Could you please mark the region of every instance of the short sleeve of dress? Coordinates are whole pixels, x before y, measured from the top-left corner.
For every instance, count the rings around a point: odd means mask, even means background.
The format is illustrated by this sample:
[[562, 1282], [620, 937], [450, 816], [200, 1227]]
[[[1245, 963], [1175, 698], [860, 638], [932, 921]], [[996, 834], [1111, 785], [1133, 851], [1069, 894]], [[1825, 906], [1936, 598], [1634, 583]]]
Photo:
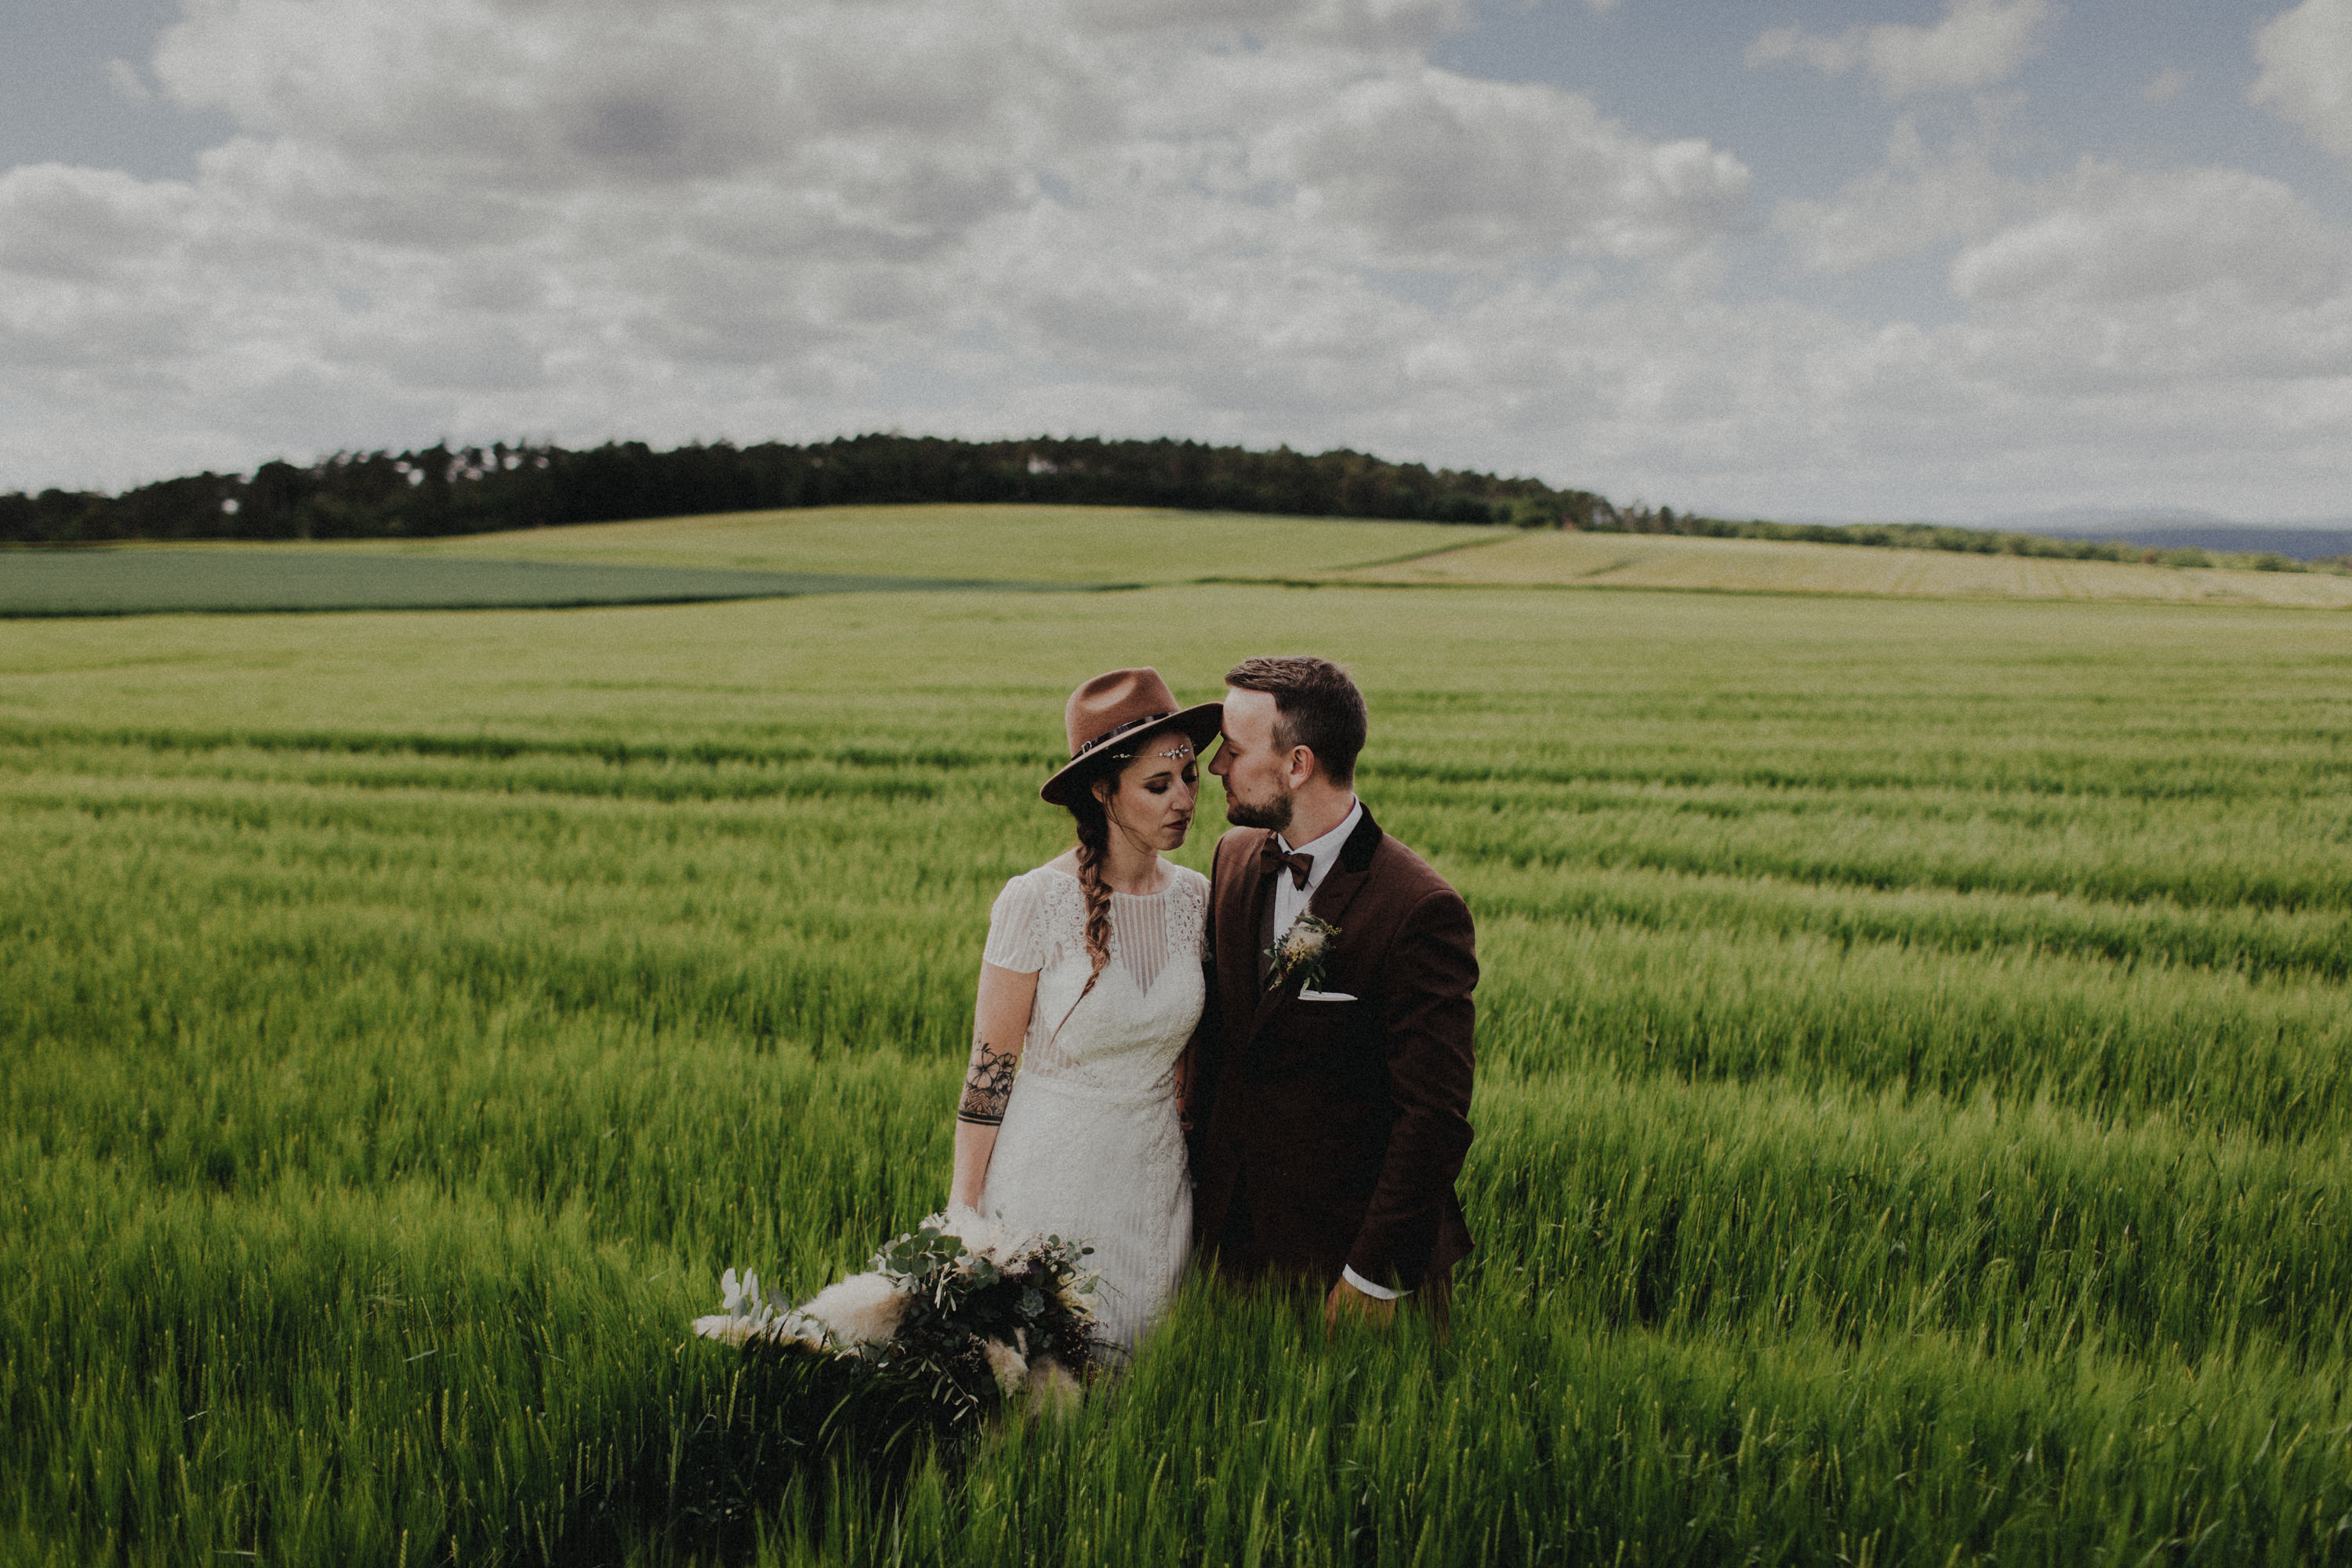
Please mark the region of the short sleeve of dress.
[[1042, 896], [1029, 877], [1013, 877], [1000, 893], [992, 910], [990, 927], [982, 956], [985, 963], [1013, 972], [1034, 973], [1045, 968], [1047, 944], [1045, 936], [1045, 907]]

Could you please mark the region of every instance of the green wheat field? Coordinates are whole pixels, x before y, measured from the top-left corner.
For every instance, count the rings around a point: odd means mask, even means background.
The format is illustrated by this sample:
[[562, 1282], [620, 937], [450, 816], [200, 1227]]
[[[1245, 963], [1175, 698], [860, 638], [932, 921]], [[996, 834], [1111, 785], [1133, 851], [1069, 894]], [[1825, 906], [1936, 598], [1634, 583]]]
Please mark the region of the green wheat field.
[[[0, 621], [0, 1555], [22, 1564], [1161, 1563], [2310, 1563], [2352, 1559], [2352, 622], [2326, 610], [1440, 587], [1173, 584], [1121, 593], [910, 592], [579, 610], [127, 616]], [[1361, 793], [1466, 894], [1481, 930], [1478, 1133], [1462, 1184], [1478, 1243], [1444, 1343], [1420, 1323], [1329, 1340], [1289, 1301], [1192, 1286], [1135, 1368], [1067, 1417], [1012, 1420], [944, 1454], [848, 1441], [824, 1401], [685, 1332], [735, 1264], [807, 1293], [941, 1203], [980, 942], [997, 885], [1061, 847], [1064, 823], [1034, 799], [1070, 687], [1106, 666], [1155, 663], [1189, 700], [1244, 654], [1289, 650], [1349, 661], [1373, 706]], [[1181, 859], [1205, 866], [1218, 795]]]

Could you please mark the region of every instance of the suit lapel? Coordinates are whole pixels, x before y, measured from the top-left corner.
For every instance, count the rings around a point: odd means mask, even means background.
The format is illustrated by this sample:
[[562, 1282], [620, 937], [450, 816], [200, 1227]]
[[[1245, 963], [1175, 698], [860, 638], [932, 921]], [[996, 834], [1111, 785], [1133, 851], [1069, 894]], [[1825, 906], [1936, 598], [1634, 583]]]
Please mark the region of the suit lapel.
[[1335, 926], [1341, 926], [1349, 906], [1365, 882], [1383, 834], [1367, 808], [1341, 850], [1339, 859], [1308, 902], [1309, 912]]
[[[1246, 836], [1235, 836], [1238, 841], [1222, 863], [1224, 885], [1217, 910], [1217, 973], [1221, 987], [1223, 1016], [1229, 1022], [1251, 1019], [1258, 998], [1258, 934], [1270, 892], [1269, 880], [1260, 873], [1260, 852], [1268, 834], [1264, 830], [1251, 830]], [[1245, 1046], [1249, 1036], [1244, 1033], [1236, 1044]]]
[[[1317, 888], [1307, 905], [1308, 913], [1339, 929], [1339, 942], [1346, 942], [1345, 915], [1366, 880], [1382, 834], [1367, 807], [1342, 848], [1339, 859]], [[1244, 1047], [1252, 1044], [1277, 1016], [1294, 1004], [1302, 984], [1295, 974], [1277, 987], [1260, 988]], [[1264, 912], [1263, 901], [1253, 901], [1253, 932]], [[1271, 879], [1261, 878], [1259, 900], [1270, 896]], [[1247, 955], [1255, 977], [1255, 952]]]

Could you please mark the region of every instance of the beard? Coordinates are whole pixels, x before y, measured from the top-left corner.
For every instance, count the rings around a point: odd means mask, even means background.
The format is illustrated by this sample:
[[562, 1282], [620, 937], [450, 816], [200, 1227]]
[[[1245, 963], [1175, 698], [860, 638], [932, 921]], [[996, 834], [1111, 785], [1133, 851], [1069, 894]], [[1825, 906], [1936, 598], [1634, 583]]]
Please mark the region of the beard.
[[1228, 777], [1225, 793], [1225, 813], [1230, 823], [1237, 826], [1259, 828], [1280, 832], [1287, 828], [1294, 816], [1294, 801], [1290, 791], [1278, 785], [1268, 796], [1255, 801], [1245, 801], [1235, 792]]

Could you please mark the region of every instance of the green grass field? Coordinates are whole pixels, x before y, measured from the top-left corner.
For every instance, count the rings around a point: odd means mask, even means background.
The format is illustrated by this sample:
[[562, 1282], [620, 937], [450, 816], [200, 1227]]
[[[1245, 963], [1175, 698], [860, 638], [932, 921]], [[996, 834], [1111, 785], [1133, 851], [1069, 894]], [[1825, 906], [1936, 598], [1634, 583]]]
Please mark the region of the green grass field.
[[1420, 523], [1259, 517], [1120, 508], [940, 505], [774, 510], [559, 528], [436, 540], [310, 544], [280, 548], [359, 558], [533, 563], [849, 575], [875, 572], [942, 579], [1081, 584], [1199, 583], [1202, 580], [1370, 583], [1425, 586], [1622, 588], [1941, 598], [1980, 597], [2352, 608], [2352, 575], [2227, 569], [2182, 570], [2154, 565], [1814, 543], [1538, 531]]
[[1379, 566], [1423, 554], [1518, 537], [1517, 530], [1417, 522], [1284, 518], [1138, 508], [929, 504], [784, 510], [564, 527], [429, 541], [359, 542], [312, 547], [355, 552], [693, 568], [724, 567], [792, 573], [856, 574], [885, 570], [903, 575], [1035, 583], [1167, 584], [1215, 576], [1244, 578], [1300, 577]]
[[2240, 567], [2180, 569], [2152, 564], [1791, 542], [1542, 531], [1336, 574], [1343, 580], [1440, 585], [1637, 588], [1762, 593], [1860, 594], [1907, 597], [1979, 597], [2261, 605], [2331, 609], [2352, 608], [2352, 575], [2330, 573], [2268, 572]]
[[1050, 580], [1012, 584], [873, 574], [815, 574], [729, 568], [410, 555], [272, 545], [236, 547], [148, 547], [0, 551], [0, 618], [181, 613], [319, 612], [362, 609], [544, 608], [635, 604], [669, 604], [828, 594], [1051, 586]]
[[2050, 599], [2352, 609], [2352, 574], [2204, 569], [1817, 543], [1557, 531], [1356, 520], [1277, 518], [1132, 508], [936, 504], [772, 510], [551, 528], [425, 540], [189, 543], [61, 551], [0, 550], [0, 617], [181, 612], [573, 606], [961, 587], [1083, 589], [1226, 583], [1481, 588], [1631, 589], [1927, 598]]
[[[1229, 584], [1102, 595], [883, 595], [590, 611], [10, 621], [0, 644], [0, 1561], [31, 1563], [2352, 1563], [2352, 648], [2338, 617], [2272, 609]], [[1244, 653], [1304, 649], [1351, 661], [1375, 712], [1364, 795], [1464, 890], [1481, 923], [1481, 1079], [1465, 1196], [1479, 1237], [1451, 1336], [1325, 1339], [1283, 1302], [1190, 1293], [1135, 1370], [1068, 1420], [1012, 1426], [900, 1482], [828, 1444], [823, 1409], [684, 1333], [731, 1263], [811, 1290], [940, 1201], [980, 939], [995, 887], [1063, 842], [1035, 795], [1070, 686], [1104, 665], [1154, 662], [1190, 700]], [[710, 1478], [760, 1440], [756, 1516], [713, 1525]]]

